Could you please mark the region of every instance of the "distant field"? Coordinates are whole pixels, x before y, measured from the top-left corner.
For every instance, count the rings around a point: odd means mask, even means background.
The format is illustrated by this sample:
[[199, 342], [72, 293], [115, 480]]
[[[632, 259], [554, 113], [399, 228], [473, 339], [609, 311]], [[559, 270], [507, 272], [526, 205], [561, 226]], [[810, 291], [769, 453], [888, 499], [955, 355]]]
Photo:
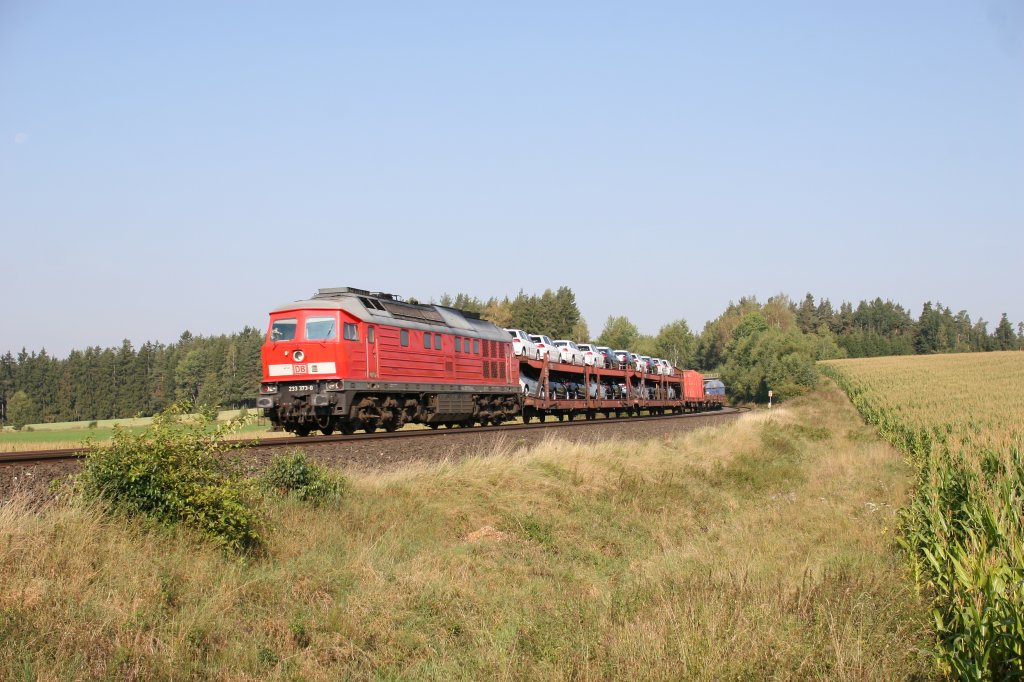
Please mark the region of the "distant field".
[[[148, 417], [141, 418], [106, 420], [98, 420], [95, 427], [90, 427], [91, 421], [66, 422], [28, 425], [18, 432], [9, 427], [0, 430], [0, 452], [13, 452], [43, 448], [72, 448], [81, 447], [88, 441], [99, 443], [107, 442], [113, 435], [115, 425], [138, 433], [152, 425], [152, 419]], [[276, 437], [288, 434], [270, 432], [270, 425], [268, 419], [254, 417], [255, 421], [241, 428], [236, 436], [241, 438], [262, 437]], [[223, 411], [218, 414], [218, 421], [226, 421], [239, 415], [239, 410]]]
[[1024, 527], [1020, 502], [1024, 497], [1024, 352], [996, 353], [901, 357], [830, 361], [823, 364], [824, 370], [841, 385], [863, 416], [909, 457], [919, 472], [914, 499], [903, 521], [902, 540], [911, 552], [924, 594], [932, 595], [943, 658], [956, 678], [1003, 679], [1024, 674]]

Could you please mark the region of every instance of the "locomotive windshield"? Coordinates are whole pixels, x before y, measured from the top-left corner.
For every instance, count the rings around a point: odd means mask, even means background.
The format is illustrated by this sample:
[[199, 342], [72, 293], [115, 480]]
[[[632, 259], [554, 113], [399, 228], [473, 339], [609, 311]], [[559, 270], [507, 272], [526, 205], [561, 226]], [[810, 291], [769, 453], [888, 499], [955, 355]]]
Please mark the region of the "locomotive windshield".
[[310, 341], [327, 340], [333, 340], [336, 336], [336, 325], [334, 317], [307, 317], [305, 325], [305, 338]]
[[295, 339], [297, 324], [297, 318], [284, 318], [273, 321], [270, 333], [270, 341], [287, 341]]

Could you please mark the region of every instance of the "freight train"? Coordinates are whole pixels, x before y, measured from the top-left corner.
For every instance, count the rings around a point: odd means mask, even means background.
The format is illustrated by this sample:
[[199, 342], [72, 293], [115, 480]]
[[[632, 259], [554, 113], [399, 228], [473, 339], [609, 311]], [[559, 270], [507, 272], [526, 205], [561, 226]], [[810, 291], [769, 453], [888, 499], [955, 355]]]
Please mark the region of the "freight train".
[[515, 355], [510, 334], [473, 313], [443, 306], [405, 302], [395, 295], [345, 287], [321, 289], [312, 298], [280, 306], [271, 311], [266, 340], [261, 350], [263, 377], [257, 404], [275, 427], [304, 437], [316, 429], [325, 434], [383, 430], [392, 431], [412, 422], [433, 428], [497, 424], [520, 417], [525, 421], [638, 415], [643, 410], [655, 415], [721, 409], [725, 396], [705, 394], [703, 377], [695, 371], [672, 368], [672, 374], [648, 374], [626, 365], [610, 368], [579, 366]]

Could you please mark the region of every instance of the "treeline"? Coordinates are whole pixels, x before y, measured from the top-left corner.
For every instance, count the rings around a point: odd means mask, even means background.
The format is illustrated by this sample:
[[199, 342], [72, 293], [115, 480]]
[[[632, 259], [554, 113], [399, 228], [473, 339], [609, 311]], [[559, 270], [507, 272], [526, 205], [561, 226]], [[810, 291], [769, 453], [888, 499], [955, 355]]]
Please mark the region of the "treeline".
[[499, 327], [521, 329], [533, 334], [547, 335], [554, 340], [571, 339], [580, 342], [593, 342], [616, 349], [628, 349], [640, 354], [668, 359], [680, 367], [691, 366], [694, 358], [695, 338], [685, 321], [681, 319], [663, 326], [656, 336], [641, 334], [636, 326], [626, 317], [609, 316], [602, 333], [596, 338], [591, 337], [589, 327], [577, 307], [574, 293], [566, 286], [555, 291], [547, 290], [541, 295], [528, 295], [521, 291], [513, 298], [483, 300], [461, 292], [454, 297], [445, 294], [438, 304], [478, 313]]
[[861, 301], [856, 307], [845, 301], [836, 311], [828, 299], [817, 299], [809, 292], [798, 305], [781, 293], [761, 305], [755, 298], [744, 298], [738, 303], [731, 303], [723, 315], [707, 324], [698, 340], [696, 363], [699, 367], [717, 369], [734, 397], [745, 400], [766, 401], [769, 389], [780, 399], [798, 395], [812, 386], [816, 378], [813, 365], [817, 360], [850, 357], [1015, 350], [1024, 347], [1024, 323], [1018, 323], [1016, 331], [1004, 314], [992, 334], [987, 331], [988, 323], [981, 319], [973, 322], [966, 310], [953, 314], [950, 308], [938, 303], [926, 302], [916, 320], [900, 305], [888, 300]]
[[460, 293], [453, 297], [446, 293], [436, 304], [476, 313], [500, 327], [522, 329], [534, 334], [545, 334], [556, 340], [568, 338], [586, 340], [589, 336], [589, 330], [576, 304], [575, 295], [570, 288], [562, 286], [555, 291], [548, 289], [540, 295], [528, 295], [521, 291], [513, 298], [491, 298], [485, 302], [468, 294]]
[[1015, 329], [1004, 313], [991, 335], [987, 329], [988, 323], [981, 318], [974, 323], [965, 309], [954, 314], [950, 308], [939, 303], [926, 302], [917, 321], [903, 307], [888, 300], [861, 301], [856, 308], [844, 301], [836, 312], [827, 298], [817, 302], [809, 292], [796, 309], [796, 322], [803, 333], [831, 334], [848, 357], [868, 357], [888, 355], [970, 352], [1019, 349], [1024, 338], [1024, 322], [1018, 323]]
[[[1024, 344], [1024, 322], [1013, 326], [1004, 314], [991, 334], [987, 322], [936, 303], [926, 302], [916, 320], [907, 309], [888, 300], [861, 301], [856, 307], [844, 301], [836, 310], [828, 299], [808, 295], [798, 303], [781, 294], [761, 303], [753, 296], [731, 304], [696, 335], [682, 318], [665, 324], [656, 335], [645, 335], [625, 316], [609, 316], [599, 336], [593, 338], [570, 288], [562, 287], [535, 295], [519, 292], [516, 296], [483, 300], [464, 293], [444, 296], [436, 303], [478, 313], [500, 327], [522, 329], [556, 339], [567, 338], [669, 359], [674, 365], [718, 372], [735, 399], [765, 401], [770, 389], [777, 400], [800, 394], [816, 382], [816, 360], [847, 357], [1021, 349]], [[65, 359], [52, 358], [44, 351], [0, 356], [0, 405], [6, 402], [6, 422], [15, 424], [102, 419], [154, 414], [179, 401], [230, 407], [253, 406], [261, 377], [260, 352], [264, 333], [249, 326], [235, 335], [210, 337], [193, 336], [186, 331], [174, 344], [146, 343], [137, 350], [126, 339], [119, 348], [75, 350]]]
[[260, 381], [260, 349], [264, 336], [261, 331], [248, 327], [236, 334], [210, 337], [194, 336], [186, 331], [177, 342], [168, 345], [148, 342], [136, 350], [127, 339], [117, 348], [90, 347], [83, 351], [73, 350], [66, 359], [53, 358], [45, 350], [30, 353], [23, 350], [15, 357], [9, 352], [0, 357], [0, 396], [6, 399], [6, 420], [16, 426], [31, 423], [108, 419], [156, 414], [181, 399], [197, 405], [253, 406]]

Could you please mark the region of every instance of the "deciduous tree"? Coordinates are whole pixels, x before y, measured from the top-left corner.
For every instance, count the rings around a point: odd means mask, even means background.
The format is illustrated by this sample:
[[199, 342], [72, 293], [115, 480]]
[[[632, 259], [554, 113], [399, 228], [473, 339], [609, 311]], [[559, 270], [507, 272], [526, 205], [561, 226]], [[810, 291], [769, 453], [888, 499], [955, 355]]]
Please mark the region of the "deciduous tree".
[[25, 391], [21, 390], [14, 393], [7, 401], [7, 413], [8, 419], [16, 431], [22, 429], [25, 425], [38, 421], [38, 417], [36, 405]]
[[640, 335], [637, 327], [624, 316], [609, 316], [603, 329], [597, 340], [598, 345], [608, 346], [613, 349], [632, 349]]

